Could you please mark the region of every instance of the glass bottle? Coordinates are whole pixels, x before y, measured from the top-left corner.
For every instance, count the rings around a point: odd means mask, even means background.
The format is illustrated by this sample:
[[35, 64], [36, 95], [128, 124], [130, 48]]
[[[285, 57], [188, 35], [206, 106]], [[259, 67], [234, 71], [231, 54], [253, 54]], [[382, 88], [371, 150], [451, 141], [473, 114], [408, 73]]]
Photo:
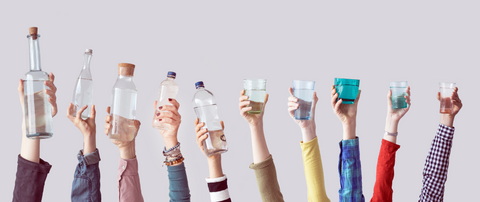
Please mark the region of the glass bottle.
[[49, 80], [48, 73], [42, 71], [40, 61], [40, 54], [39, 41], [40, 35], [37, 34], [37, 27], [31, 27], [29, 30], [30, 34], [27, 36], [29, 45], [30, 65], [30, 71], [25, 74], [25, 80], [23, 80], [24, 90], [24, 110], [26, 133], [26, 137], [33, 139], [44, 139], [52, 137], [53, 133], [52, 106], [48, 101], [49, 97], [46, 93], [46, 89], [50, 89], [45, 85], [45, 81]]
[[72, 115], [76, 117], [77, 110], [78, 110], [86, 105], [88, 105], [87, 109], [82, 112], [81, 118], [85, 119], [89, 117], [91, 110], [91, 106], [93, 103], [93, 82], [90, 70], [90, 64], [93, 52], [93, 49], [86, 49], [84, 55], [84, 65], [82, 70], [77, 80], [74, 91], [72, 102], [74, 106], [74, 111], [76, 112]]
[[167, 79], [161, 82], [159, 93], [159, 98], [157, 104], [155, 108], [156, 109], [152, 123], [152, 126], [162, 131], [165, 131], [169, 129], [169, 124], [159, 122], [155, 117], [155, 114], [163, 112], [158, 109], [160, 106], [167, 105], [172, 105], [169, 101], [168, 99], [171, 98], [175, 99], [178, 92], [178, 86], [176, 82], [175, 83], [176, 73], [172, 71], [169, 71], [167, 75]]
[[203, 143], [204, 151], [207, 156], [210, 156], [227, 152], [228, 150], [227, 144], [223, 129], [221, 125], [217, 110], [217, 106], [215, 102], [215, 99], [212, 93], [204, 88], [204, 84], [201, 80], [195, 84], [197, 90], [192, 101], [196, 115], [200, 123], [205, 123], [204, 128], [208, 129], [208, 135], [207, 139]]
[[115, 139], [121, 141], [129, 141], [133, 140], [136, 135], [138, 131], [135, 127], [136, 106], [137, 96], [137, 91], [135, 85], [133, 81], [133, 76], [135, 65], [127, 63], [118, 63], [118, 77], [114, 86], [112, 90], [112, 98], [111, 113], [112, 117], [111, 122], [112, 126], [109, 131], [108, 135], [110, 139]]

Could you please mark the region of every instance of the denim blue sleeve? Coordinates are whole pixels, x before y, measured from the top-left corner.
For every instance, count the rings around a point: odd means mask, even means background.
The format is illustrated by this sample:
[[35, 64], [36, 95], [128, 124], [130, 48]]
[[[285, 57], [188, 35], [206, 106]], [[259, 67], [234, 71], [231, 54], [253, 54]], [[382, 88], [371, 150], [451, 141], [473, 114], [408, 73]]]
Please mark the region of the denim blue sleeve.
[[71, 200], [73, 202], [101, 202], [100, 181], [100, 173], [99, 166], [100, 156], [97, 148], [94, 152], [83, 155], [83, 150], [80, 150], [77, 156], [79, 162], [76, 168], [72, 185]]
[[13, 193], [13, 202], [23, 202], [27, 201], [32, 202], [41, 202], [42, 200], [43, 193], [45, 181], [50, 170], [52, 166], [47, 162], [41, 159], [39, 163], [29, 161], [18, 155], [18, 161], [15, 185]]
[[339, 168], [340, 183], [341, 187], [339, 191], [339, 202], [364, 202], [365, 200], [363, 195], [362, 186], [362, 179], [360, 158], [359, 147], [359, 141], [358, 136], [356, 139], [344, 140], [339, 143], [340, 149], [341, 149], [339, 163]]
[[176, 166], [167, 166], [169, 182], [169, 187], [170, 193], [169, 191], [170, 202], [190, 202], [190, 196], [187, 177], [184, 162]]

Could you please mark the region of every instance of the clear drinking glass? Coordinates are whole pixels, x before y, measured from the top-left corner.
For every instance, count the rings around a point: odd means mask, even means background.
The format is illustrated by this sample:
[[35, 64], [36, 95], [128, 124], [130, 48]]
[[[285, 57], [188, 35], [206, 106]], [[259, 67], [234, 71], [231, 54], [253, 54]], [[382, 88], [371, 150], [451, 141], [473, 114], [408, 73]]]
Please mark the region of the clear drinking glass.
[[310, 120], [310, 114], [312, 107], [314, 89], [315, 85], [315, 81], [314, 81], [293, 80], [292, 84], [293, 88], [293, 96], [297, 98], [298, 98], [298, 102], [299, 106], [295, 111], [295, 119], [298, 120]]
[[48, 73], [42, 71], [40, 61], [40, 54], [39, 41], [40, 35], [37, 34], [37, 27], [31, 27], [29, 30], [31, 34], [27, 36], [29, 44], [30, 66], [30, 71], [25, 74], [25, 79], [23, 80], [24, 90], [24, 110], [26, 133], [26, 137], [33, 139], [44, 139], [52, 137], [53, 130], [52, 107], [48, 100], [49, 96], [45, 92], [48, 87], [43, 83], [49, 79]]
[[119, 63], [118, 66], [118, 77], [116, 82], [112, 90], [112, 100], [111, 111], [112, 119], [111, 121], [112, 127], [110, 130], [108, 135], [110, 139], [114, 139], [122, 141], [132, 141], [138, 132], [135, 126], [136, 109], [137, 93], [136, 87], [133, 81], [133, 76], [135, 65], [127, 63]]
[[408, 107], [405, 96], [407, 95], [406, 90], [408, 86], [408, 82], [406, 81], [398, 81], [396, 82], [390, 82], [390, 88], [392, 92], [392, 96], [391, 97], [393, 109], [406, 108]]
[[193, 103], [195, 113], [200, 123], [205, 123], [204, 128], [208, 129], [207, 133], [208, 135], [207, 140], [203, 141], [204, 151], [207, 156], [210, 156], [227, 152], [228, 150], [226, 139], [218, 114], [217, 106], [213, 95], [214, 94], [204, 88], [204, 84], [201, 80], [195, 84], [197, 91], [194, 96], [192, 101]]
[[172, 105], [169, 101], [168, 99], [171, 98], [175, 99], [179, 89], [177, 83], [175, 82], [176, 74], [175, 72], [171, 71], [170, 70], [167, 74], [167, 79], [161, 82], [159, 93], [159, 97], [158, 100], [157, 105], [155, 108], [154, 117], [152, 122], [152, 126], [155, 128], [159, 129], [162, 131], [168, 130], [170, 126], [170, 125], [165, 123], [161, 123], [155, 118], [157, 113], [161, 113], [163, 112], [158, 109], [159, 106], [168, 105]]
[[453, 104], [451, 98], [453, 92], [456, 84], [451, 82], [440, 82], [439, 84], [440, 88], [440, 92], [441, 96], [440, 101], [440, 113], [445, 114], [451, 114], [453, 110]]
[[86, 49], [84, 55], [84, 65], [82, 71], [81, 71], [76, 83], [73, 96], [72, 103], [74, 105], [74, 109], [75, 113], [72, 116], [76, 116], [76, 111], [80, 109], [86, 105], [88, 105], [87, 109], [81, 114], [81, 118], [85, 119], [89, 117], [91, 110], [91, 106], [93, 103], [93, 82], [90, 70], [90, 64], [93, 52], [93, 49]]
[[247, 107], [252, 107], [252, 109], [247, 113], [252, 114], [260, 114], [262, 111], [264, 106], [264, 102], [266, 93], [266, 79], [244, 79], [244, 83], [245, 95], [249, 96], [248, 101], [249, 99], [250, 103]]
[[335, 78], [334, 83], [336, 91], [338, 94], [337, 102], [339, 99], [343, 99], [342, 104], [353, 104], [357, 97], [359, 90], [359, 82], [360, 80], [355, 79]]

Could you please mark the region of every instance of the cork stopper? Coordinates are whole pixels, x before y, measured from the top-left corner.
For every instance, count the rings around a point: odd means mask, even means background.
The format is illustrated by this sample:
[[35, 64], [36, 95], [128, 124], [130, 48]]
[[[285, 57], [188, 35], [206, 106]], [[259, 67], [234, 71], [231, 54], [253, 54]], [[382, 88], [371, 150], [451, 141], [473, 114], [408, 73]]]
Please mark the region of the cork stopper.
[[37, 27], [30, 27], [29, 29], [29, 33], [32, 37], [35, 41], [37, 39], [37, 35], [38, 29]]
[[124, 76], [131, 76], [129, 77], [133, 76], [134, 71], [135, 67], [135, 65], [134, 64], [126, 63], [119, 63], [118, 66], [118, 74]]

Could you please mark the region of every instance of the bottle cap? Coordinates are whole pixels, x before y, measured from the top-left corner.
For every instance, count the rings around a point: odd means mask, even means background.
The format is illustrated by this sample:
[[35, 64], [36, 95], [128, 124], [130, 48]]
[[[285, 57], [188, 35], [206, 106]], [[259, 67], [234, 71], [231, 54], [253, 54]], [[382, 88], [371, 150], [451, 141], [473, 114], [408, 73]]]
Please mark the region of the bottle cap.
[[176, 77], [176, 73], [172, 71], [169, 71], [167, 75], [167, 77], [175, 79]]
[[29, 30], [30, 37], [31, 35], [34, 40], [37, 39], [38, 31], [38, 27], [30, 27]]
[[134, 64], [126, 63], [119, 63], [118, 66], [118, 74], [124, 76], [131, 76], [129, 77], [133, 76], [134, 71], [135, 67], [135, 65]]
[[86, 49], [85, 52], [85, 54], [89, 54], [92, 55], [93, 54], [93, 50], [91, 49]]
[[201, 87], [204, 87], [204, 85], [203, 81], [199, 81], [195, 83], [196, 90], [197, 89]]

